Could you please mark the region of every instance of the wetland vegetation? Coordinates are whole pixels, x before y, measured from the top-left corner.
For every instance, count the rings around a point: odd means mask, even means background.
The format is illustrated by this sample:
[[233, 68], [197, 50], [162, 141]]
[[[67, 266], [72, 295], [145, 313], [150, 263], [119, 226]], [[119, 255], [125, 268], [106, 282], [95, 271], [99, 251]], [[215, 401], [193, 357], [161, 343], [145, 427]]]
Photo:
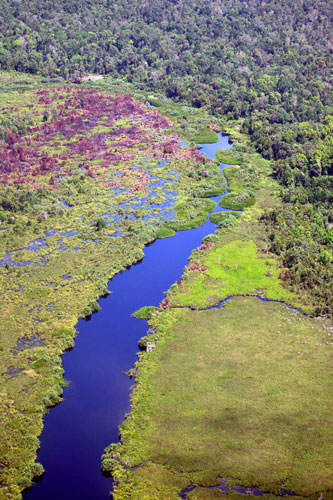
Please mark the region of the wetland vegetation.
[[[170, 119], [136, 101], [129, 94], [115, 96], [91, 88], [52, 85], [45, 87], [1, 93], [2, 103], [11, 102], [11, 112], [18, 122], [23, 116], [30, 124], [25, 131], [8, 131], [1, 144], [2, 157], [1, 180], [3, 186], [1, 200], [1, 272], [2, 287], [1, 320], [6, 335], [1, 346], [1, 415], [2, 492], [13, 499], [43, 471], [41, 465], [34, 465], [43, 415], [47, 409], [60, 401], [64, 382], [60, 356], [64, 350], [73, 347], [77, 317], [87, 317], [100, 308], [95, 299], [107, 292], [107, 281], [115, 274], [143, 257], [142, 246], [158, 237], [202, 224], [216, 203], [200, 197], [213, 187], [219, 191], [225, 187], [216, 170], [216, 163], [209, 160], [192, 146], [183, 146], [177, 131]], [[199, 123], [219, 122], [199, 112], [192, 114], [193, 131]]]
[[330, 468], [332, 456], [327, 437], [330, 431], [330, 394], [331, 360], [330, 330], [322, 323], [278, 303], [270, 302], [266, 303], [252, 297], [235, 297], [220, 308], [203, 311], [172, 307], [154, 314], [148, 323], [156, 330], [157, 345], [153, 352], [140, 355], [140, 360], [136, 386], [133, 390], [131, 414], [121, 427], [121, 444], [107, 448], [102, 458], [103, 470], [111, 470], [117, 482], [114, 492], [115, 500], [153, 498], [169, 500], [179, 498], [179, 493], [192, 484], [196, 486], [192, 494], [182, 498], [224, 498], [222, 491], [204, 490], [203, 486], [217, 486], [224, 478], [230, 478], [229, 484], [248, 488], [255, 487], [276, 496], [283, 490], [290, 491], [299, 498], [317, 498], [321, 491], [324, 498], [331, 498], [332, 479]]
[[[102, 471], [114, 475], [114, 500], [184, 500], [243, 499], [245, 494], [271, 500], [279, 495], [292, 495], [295, 499], [332, 500], [330, 378], [333, 253], [332, 173], [333, 163], [333, 117], [331, 71], [331, 10], [323, 0], [267, 1], [220, 0], [155, 0], [129, 3], [124, 0], [55, 0], [51, 2], [2, 0], [0, 14], [0, 318], [2, 325], [0, 351], [0, 499], [17, 500], [44, 471], [36, 459], [44, 415], [61, 400], [65, 381], [60, 355], [74, 346], [78, 318], [89, 318], [101, 308], [98, 298], [109, 295], [108, 281], [144, 258], [144, 247], [155, 241], [165, 244], [194, 229], [216, 226], [190, 254], [188, 263], [158, 303], [144, 305], [132, 315], [141, 324], [148, 319], [149, 330], [139, 341], [139, 362], [128, 372], [135, 377], [131, 411], [120, 428], [121, 442], [108, 445], [102, 458]], [[224, 133], [233, 141], [233, 150], [219, 146]], [[160, 269], [166, 269], [173, 254], [161, 256]], [[197, 143], [205, 143], [206, 157]]]
[[215, 219], [223, 217], [216, 234], [205, 237], [201, 246], [193, 251], [180, 281], [171, 286], [159, 309], [146, 307], [135, 313], [140, 318], [148, 318], [150, 329], [147, 336], [140, 341], [142, 348], [151, 340], [157, 345], [152, 352], [141, 352], [135, 370], [136, 384], [133, 388], [131, 412], [120, 428], [121, 443], [109, 445], [102, 457], [102, 470], [111, 472], [116, 481], [113, 494], [114, 500], [133, 499], [230, 499], [259, 494], [271, 499], [285, 492], [297, 498], [332, 498], [331, 450], [329, 437], [331, 424], [330, 407], [332, 395], [329, 386], [331, 371], [332, 326], [328, 321], [304, 315], [315, 311], [315, 304], [297, 290], [286, 287], [285, 276], [286, 270], [267, 248], [268, 238], [263, 236], [260, 212], [265, 205], [277, 210], [276, 182], [268, 177], [270, 165], [257, 156], [247, 155], [249, 176], [236, 167], [228, 167], [233, 188], [242, 187], [245, 179], [251, 179], [257, 202], [255, 206], [245, 209], [243, 215], [222, 212], [210, 216]]

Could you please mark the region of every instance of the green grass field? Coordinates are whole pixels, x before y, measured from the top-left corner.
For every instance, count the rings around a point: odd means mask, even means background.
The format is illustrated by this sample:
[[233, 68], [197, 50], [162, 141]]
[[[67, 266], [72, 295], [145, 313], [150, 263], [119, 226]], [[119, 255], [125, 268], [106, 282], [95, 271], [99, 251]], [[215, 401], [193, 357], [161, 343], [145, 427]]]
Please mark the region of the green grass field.
[[299, 301], [296, 295], [284, 287], [278, 277], [280, 272], [274, 259], [260, 252], [254, 241], [234, 240], [207, 253], [207, 256], [202, 258], [200, 263], [207, 268], [204, 272], [194, 271], [189, 279], [183, 279], [176, 291], [170, 298], [172, 306], [187, 306], [200, 309], [216, 303], [230, 295], [262, 295], [271, 299], [282, 300], [299, 305]]

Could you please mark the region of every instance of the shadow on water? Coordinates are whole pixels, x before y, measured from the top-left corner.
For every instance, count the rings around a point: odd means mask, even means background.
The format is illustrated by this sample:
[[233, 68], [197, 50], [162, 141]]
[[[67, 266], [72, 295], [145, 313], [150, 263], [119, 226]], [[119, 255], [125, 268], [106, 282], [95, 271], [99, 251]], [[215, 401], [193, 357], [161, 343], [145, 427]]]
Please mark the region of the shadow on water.
[[[112, 442], [118, 441], [118, 428], [129, 409], [129, 398], [131, 382], [124, 372], [133, 366], [138, 348], [138, 340], [147, 332], [147, 322], [131, 317], [131, 313], [145, 305], [159, 305], [166, 290], [180, 277], [191, 251], [199, 246], [203, 237], [215, 231], [216, 226], [208, 220], [203, 225], [195, 229], [178, 232], [174, 237], [156, 241], [144, 249], [145, 257], [142, 261], [114, 277], [109, 283], [110, 296], [100, 299], [101, 310], [88, 321], [80, 319], [77, 325], [76, 347], [62, 356], [66, 379], [70, 381], [69, 387], [64, 389], [64, 400], [46, 415], [38, 459], [44, 466], [46, 471], [43, 479], [23, 496], [28, 500], [60, 500], [75, 499], [86, 500], [107, 499], [112, 486], [112, 479], [104, 477], [100, 471], [100, 458], [104, 448]], [[217, 149], [231, 147], [227, 137], [220, 136], [219, 144], [203, 145], [202, 151], [212, 159]], [[224, 210], [217, 206], [217, 211]]]

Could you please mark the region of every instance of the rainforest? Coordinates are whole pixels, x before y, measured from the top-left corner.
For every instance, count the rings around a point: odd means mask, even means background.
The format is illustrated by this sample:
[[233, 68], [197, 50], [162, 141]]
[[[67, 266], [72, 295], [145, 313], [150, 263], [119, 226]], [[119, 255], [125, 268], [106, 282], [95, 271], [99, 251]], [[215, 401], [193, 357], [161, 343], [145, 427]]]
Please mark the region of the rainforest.
[[331, 6], [321, 0], [305, 1], [183, 0], [136, 1], [110, 0], [56, 0], [52, 2], [0, 0], [0, 499], [23, 500], [67, 499], [162, 500], [197, 500], [292, 497], [298, 500], [333, 499], [332, 448], [332, 408], [333, 138]]

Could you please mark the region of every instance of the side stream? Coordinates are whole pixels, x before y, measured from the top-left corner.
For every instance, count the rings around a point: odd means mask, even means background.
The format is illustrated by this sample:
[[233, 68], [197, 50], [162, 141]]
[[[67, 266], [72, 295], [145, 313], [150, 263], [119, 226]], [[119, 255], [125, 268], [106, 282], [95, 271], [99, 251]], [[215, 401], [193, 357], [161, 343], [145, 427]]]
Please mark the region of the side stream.
[[[64, 390], [64, 400], [46, 415], [38, 461], [42, 463], [46, 471], [41, 481], [23, 496], [28, 500], [63, 500], [79, 498], [83, 500], [107, 499], [112, 488], [112, 479], [104, 477], [100, 471], [100, 458], [104, 448], [112, 442], [118, 441], [118, 428], [129, 409], [129, 400], [131, 381], [125, 373], [135, 363], [139, 339], [146, 334], [147, 328], [146, 322], [130, 317], [133, 312], [146, 305], [159, 305], [163, 298], [163, 293], [180, 277], [191, 251], [199, 245], [203, 237], [215, 231], [217, 227], [207, 219], [203, 225], [195, 229], [179, 232], [173, 237], [156, 241], [144, 249], [145, 258], [139, 263], [114, 277], [109, 283], [110, 296], [100, 299], [101, 310], [88, 320], [80, 319], [77, 325], [78, 334], [75, 343], [75, 348], [62, 356], [66, 379], [71, 383]], [[203, 144], [201, 151], [214, 160], [216, 150], [229, 147], [228, 137], [219, 134], [219, 142], [212, 144]], [[212, 198], [217, 204], [228, 191], [224, 195]], [[213, 212], [227, 211], [218, 205]], [[226, 166], [221, 164], [221, 170]]]

